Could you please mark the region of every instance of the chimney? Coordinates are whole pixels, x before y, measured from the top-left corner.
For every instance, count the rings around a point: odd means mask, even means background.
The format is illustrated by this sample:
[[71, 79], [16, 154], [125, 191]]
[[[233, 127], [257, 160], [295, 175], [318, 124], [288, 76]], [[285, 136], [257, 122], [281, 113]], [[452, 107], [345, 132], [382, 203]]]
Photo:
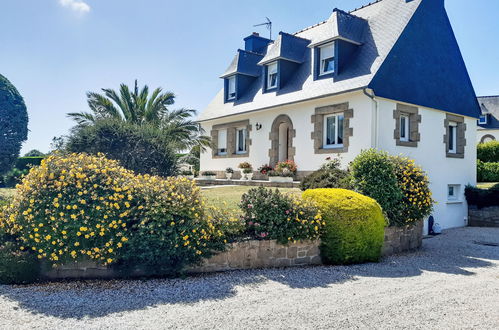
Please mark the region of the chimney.
[[245, 50], [248, 51], [261, 54], [265, 53], [267, 45], [272, 41], [266, 38], [261, 37], [258, 32], [254, 32], [249, 36], [245, 38], [244, 37], [245, 45]]

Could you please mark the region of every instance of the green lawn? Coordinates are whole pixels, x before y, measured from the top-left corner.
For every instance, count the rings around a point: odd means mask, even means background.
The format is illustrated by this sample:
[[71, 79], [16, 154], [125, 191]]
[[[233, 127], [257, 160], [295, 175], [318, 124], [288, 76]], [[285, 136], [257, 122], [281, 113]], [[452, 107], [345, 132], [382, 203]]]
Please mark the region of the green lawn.
[[[217, 207], [222, 208], [234, 210], [238, 209], [238, 205], [240, 202], [242, 195], [250, 189], [255, 187], [243, 186], [232, 186], [228, 187], [206, 188], [202, 188], [201, 192], [204, 197], [206, 202]], [[297, 188], [279, 188], [280, 191], [284, 193], [291, 193], [299, 195], [302, 192]]]
[[497, 184], [498, 184], [497, 182], [495, 183], [478, 183], [477, 186], [478, 188], [487, 189], [488, 189]]
[[0, 188], [0, 200], [3, 196], [3, 198], [9, 197], [14, 195], [15, 189], [4, 188]]

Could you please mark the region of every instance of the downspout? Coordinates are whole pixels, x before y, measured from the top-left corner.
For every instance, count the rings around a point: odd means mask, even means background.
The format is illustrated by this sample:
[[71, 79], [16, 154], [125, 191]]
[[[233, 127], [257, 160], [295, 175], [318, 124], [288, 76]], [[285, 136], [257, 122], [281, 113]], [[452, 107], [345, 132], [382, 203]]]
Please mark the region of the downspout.
[[379, 144], [379, 136], [378, 132], [379, 128], [379, 102], [376, 97], [373, 90], [371, 90], [372, 94], [368, 94], [368, 88], [366, 87], [364, 88], [363, 89], [363, 93], [373, 101], [374, 105], [374, 117], [375, 117], [373, 130], [374, 136], [374, 145], [373, 147], [377, 149]]

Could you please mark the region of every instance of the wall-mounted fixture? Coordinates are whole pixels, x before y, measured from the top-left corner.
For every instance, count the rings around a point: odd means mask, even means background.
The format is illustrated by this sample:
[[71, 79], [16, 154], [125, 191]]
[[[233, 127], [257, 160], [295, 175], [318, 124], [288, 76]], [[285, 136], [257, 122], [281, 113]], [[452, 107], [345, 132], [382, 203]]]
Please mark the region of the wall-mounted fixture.
[[255, 124], [256, 130], [260, 130], [262, 128], [262, 124], [261, 123], [257, 123]]

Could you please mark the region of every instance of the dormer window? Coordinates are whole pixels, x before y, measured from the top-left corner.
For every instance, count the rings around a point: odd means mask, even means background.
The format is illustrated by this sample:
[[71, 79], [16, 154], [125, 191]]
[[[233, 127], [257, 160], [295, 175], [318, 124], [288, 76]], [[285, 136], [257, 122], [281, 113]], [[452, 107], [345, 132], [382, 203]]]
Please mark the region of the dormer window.
[[236, 97], [236, 76], [231, 76], [233, 77], [228, 78], [227, 86], [228, 90], [227, 95], [227, 100], [234, 100]]
[[486, 125], [487, 123], [487, 115], [480, 115], [479, 120], [479, 124]]
[[321, 47], [319, 47], [320, 59], [320, 68], [319, 75], [324, 75], [334, 73], [335, 69], [334, 52], [334, 43], [330, 43]]
[[267, 66], [267, 89], [272, 89], [277, 87], [278, 71], [278, 64], [279, 63], [275, 62], [270, 64]]

